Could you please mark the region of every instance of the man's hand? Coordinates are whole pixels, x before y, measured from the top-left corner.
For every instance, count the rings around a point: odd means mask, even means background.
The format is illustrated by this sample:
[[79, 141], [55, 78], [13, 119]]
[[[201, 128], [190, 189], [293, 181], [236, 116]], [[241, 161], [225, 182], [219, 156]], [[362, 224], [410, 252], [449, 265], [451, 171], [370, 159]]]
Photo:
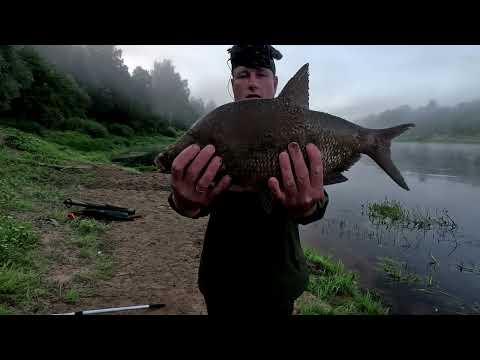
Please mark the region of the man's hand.
[[[323, 178], [323, 166], [321, 153], [317, 146], [313, 144], [308, 144], [306, 149], [309, 159], [311, 173], [309, 173], [299, 146], [296, 142], [288, 144], [288, 153], [285, 151], [279, 154], [279, 160], [282, 177], [282, 189], [280, 186], [278, 179], [274, 177], [270, 178], [268, 184], [274, 195], [287, 209], [294, 218], [300, 218], [312, 215], [316, 208], [316, 204], [324, 199]], [[290, 159], [292, 159], [294, 171], [292, 171]]]
[[182, 151], [174, 160], [172, 164], [171, 175], [171, 185], [173, 196], [173, 201], [178, 210], [185, 216], [190, 217], [194, 217], [205, 207], [209, 205], [216, 196], [229, 187], [231, 179], [228, 175], [223, 176], [221, 180], [214, 186], [213, 180], [221, 166], [222, 158], [216, 155], [210, 162], [210, 160], [215, 153], [215, 149], [213, 145], [208, 145], [201, 149], [198, 145], [193, 144]]

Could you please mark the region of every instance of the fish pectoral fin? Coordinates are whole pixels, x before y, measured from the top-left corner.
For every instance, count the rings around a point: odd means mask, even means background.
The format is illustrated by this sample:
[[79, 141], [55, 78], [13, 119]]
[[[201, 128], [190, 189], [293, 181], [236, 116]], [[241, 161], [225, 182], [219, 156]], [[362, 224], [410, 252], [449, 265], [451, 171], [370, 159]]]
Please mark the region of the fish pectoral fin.
[[324, 185], [329, 185], [341, 183], [348, 181], [348, 177], [347, 179], [342, 173], [335, 173], [328, 176], [324, 179]]

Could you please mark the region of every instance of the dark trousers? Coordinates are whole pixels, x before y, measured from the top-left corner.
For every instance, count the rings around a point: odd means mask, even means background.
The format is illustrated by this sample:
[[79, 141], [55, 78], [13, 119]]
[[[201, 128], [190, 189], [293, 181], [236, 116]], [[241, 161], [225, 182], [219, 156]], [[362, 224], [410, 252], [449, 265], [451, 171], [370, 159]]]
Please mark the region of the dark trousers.
[[217, 296], [204, 296], [207, 308], [208, 315], [211, 316], [225, 315], [230, 316], [242, 315], [267, 316], [288, 316], [293, 314], [294, 306], [294, 300], [271, 300], [261, 299], [253, 297], [240, 299], [231, 297]]

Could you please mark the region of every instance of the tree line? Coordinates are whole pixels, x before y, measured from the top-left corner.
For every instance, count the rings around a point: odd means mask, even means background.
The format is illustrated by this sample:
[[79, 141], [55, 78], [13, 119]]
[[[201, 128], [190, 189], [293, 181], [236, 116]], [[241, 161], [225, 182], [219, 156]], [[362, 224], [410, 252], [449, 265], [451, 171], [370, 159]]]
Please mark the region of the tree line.
[[135, 133], [171, 133], [171, 127], [186, 129], [201, 116], [217, 106], [211, 101], [206, 104], [201, 98], [191, 97], [187, 80], [181, 77], [170, 60], [155, 61], [151, 71], [138, 66], [130, 73], [122, 58], [122, 50], [113, 45], [23, 45], [1, 45], [0, 50], [0, 117], [4, 119], [14, 119], [18, 124], [26, 127], [74, 130], [80, 127], [88, 128], [93, 134], [104, 134], [110, 132], [122, 135], [129, 135]]
[[389, 127], [405, 123], [415, 123], [416, 127], [410, 130], [402, 136], [405, 138], [416, 139], [427, 139], [435, 137], [449, 137], [453, 138], [458, 137], [480, 137], [480, 100], [476, 100], [460, 103], [454, 106], [441, 106], [434, 100], [430, 100], [426, 105], [415, 108], [406, 105], [385, 111], [378, 114], [368, 116], [360, 121], [361, 125], [373, 128], [378, 128]]

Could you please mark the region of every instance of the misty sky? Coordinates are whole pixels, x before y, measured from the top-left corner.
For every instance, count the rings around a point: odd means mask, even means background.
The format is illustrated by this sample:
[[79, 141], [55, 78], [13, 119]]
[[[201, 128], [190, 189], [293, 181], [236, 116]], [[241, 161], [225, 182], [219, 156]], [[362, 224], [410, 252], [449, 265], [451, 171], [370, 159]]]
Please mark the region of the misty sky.
[[[428, 46], [416, 45], [412, 46], [388, 45], [365, 46], [359, 45], [334, 46], [318, 45], [312, 46], [274, 45], [285, 56], [276, 62], [279, 85], [277, 95], [291, 76], [305, 63], [310, 63], [310, 109], [327, 112], [354, 121], [365, 116], [403, 105], [423, 106], [431, 99], [437, 100], [440, 105], [451, 105], [480, 98], [480, 46], [451, 45], [447, 46]], [[231, 46], [215, 45], [182, 46], [178, 45], [118, 45], [123, 51], [123, 58], [131, 73], [136, 66], [151, 70], [155, 60], [171, 59], [176, 69], [184, 79], [188, 80], [192, 96], [200, 97], [206, 102], [211, 99], [218, 105], [233, 101], [229, 79], [230, 71], [227, 64], [228, 56], [227, 49]]]

